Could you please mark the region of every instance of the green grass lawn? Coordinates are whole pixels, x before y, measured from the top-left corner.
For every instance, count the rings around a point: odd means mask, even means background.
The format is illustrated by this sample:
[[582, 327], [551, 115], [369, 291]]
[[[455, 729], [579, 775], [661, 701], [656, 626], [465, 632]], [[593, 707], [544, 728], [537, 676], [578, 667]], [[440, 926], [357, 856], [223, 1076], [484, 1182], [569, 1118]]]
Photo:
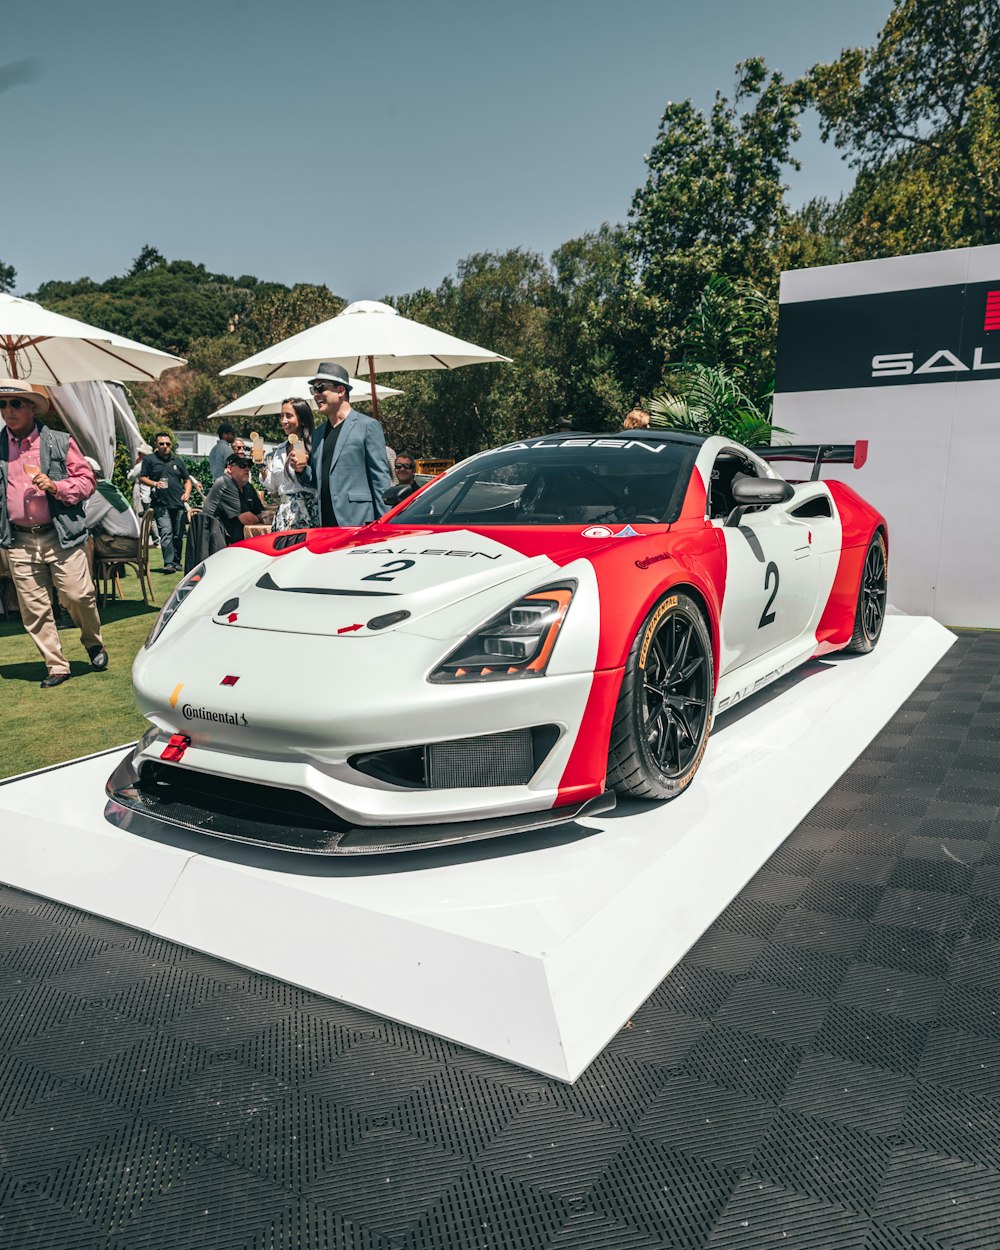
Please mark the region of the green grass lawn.
[[181, 575], [164, 575], [151, 572], [157, 606], [144, 606], [134, 575], [122, 581], [125, 598], [101, 609], [103, 639], [110, 658], [109, 669], [100, 674], [92, 670], [77, 631], [71, 627], [60, 631], [60, 641], [74, 677], [71, 681], [47, 690], [38, 685], [47, 673], [38, 652], [17, 619], [0, 620], [0, 705], [2, 712], [0, 739], [0, 778], [65, 761], [136, 740], [148, 726], [136, 709], [131, 682], [132, 661], [144, 642], [157, 613]]

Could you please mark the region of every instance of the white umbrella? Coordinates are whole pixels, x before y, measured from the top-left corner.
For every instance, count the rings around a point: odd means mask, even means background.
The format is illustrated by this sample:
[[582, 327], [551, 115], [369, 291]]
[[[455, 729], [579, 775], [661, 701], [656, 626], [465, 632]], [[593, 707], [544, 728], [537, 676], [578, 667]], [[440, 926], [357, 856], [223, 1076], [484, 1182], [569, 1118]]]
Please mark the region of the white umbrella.
[[13, 377], [38, 385], [59, 385], [72, 382], [95, 381], [147, 381], [157, 379], [165, 369], [186, 363], [181, 358], [51, 311], [36, 302], [0, 293], [0, 369]]
[[389, 305], [374, 301], [357, 301], [346, 308], [337, 316], [287, 339], [223, 371], [223, 375], [242, 375], [265, 378], [300, 376], [316, 369], [321, 362], [335, 362], [346, 368], [350, 375], [367, 372], [373, 395], [373, 414], [377, 416], [374, 376], [376, 372], [455, 368], [467, 365], [494, 362], [511, 363], [508, 358], [402, 316]]
[[[252, 417], [279, 412], [282, 402], [290, 397], [301, 397], [313, 402], [308, 385], [309, 375], [297, 378], [275, 377], [218, 409], [215, 415], [219, 417], [240, 416]], [[394, 388], [378, 385], [376, 389], [377, 399], [384, 399], [404, 393]], [[350, 386], [359, 389], [368, 385], [351, 377]], [[368, 397], [363, 391], [354, 398], [356, 402], [367, 401]]]

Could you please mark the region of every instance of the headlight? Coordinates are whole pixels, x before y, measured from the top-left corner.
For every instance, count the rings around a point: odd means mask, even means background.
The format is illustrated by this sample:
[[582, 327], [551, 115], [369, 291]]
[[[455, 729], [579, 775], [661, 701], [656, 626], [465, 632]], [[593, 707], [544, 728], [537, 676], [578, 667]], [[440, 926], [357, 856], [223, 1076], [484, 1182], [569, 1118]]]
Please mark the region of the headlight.
[[149, 633], [144, 645], [147, 649], [152, 646], [184, 601], [197, 586], [205, 576], [206, 564], [202, 563], [190, 572], [174, 589], [161, 610]]
[[542, 676], [545, 671], [577, 584], [568, 582], [531, 592], [491, 619], [453, 651], [429, 677], [431, 682], [475, 681]]

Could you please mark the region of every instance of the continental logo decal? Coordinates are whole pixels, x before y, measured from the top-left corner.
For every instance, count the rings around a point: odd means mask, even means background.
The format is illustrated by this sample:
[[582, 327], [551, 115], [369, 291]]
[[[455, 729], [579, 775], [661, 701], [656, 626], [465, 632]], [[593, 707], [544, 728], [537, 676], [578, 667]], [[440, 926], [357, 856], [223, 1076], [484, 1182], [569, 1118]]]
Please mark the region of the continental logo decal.
[[652, 564], [671, 559], [670, 553], [661, 553], [655, 555], [649, 556], [635, 561], [635, 566], [640, 569], [648, 569]]
[[249, 723], [245, 713], [229, 712], [220, 712], [184, 703], [181, 708], [181, 714], [186, 721], [199, 720], [225, 724], [245, 726]]
[[669, 597], [661, 603], [655, 612], [647, 627], [640, 651], [639, 662], [640, 668], [645, 669], [649, 651], [658, 624], [666, 613], [679, 604], [677, 595]]

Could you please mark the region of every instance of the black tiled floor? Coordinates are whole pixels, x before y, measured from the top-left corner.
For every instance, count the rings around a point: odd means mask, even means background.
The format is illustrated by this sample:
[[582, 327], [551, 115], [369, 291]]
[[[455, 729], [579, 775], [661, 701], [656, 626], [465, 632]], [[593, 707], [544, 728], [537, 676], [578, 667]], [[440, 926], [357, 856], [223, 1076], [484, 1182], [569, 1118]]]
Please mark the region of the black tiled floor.
[[1000, 1217], [1000, 791], [1000, 634], [965, 634], [876, 740], [710, 928], [574, 1086], [567, 1086], [58, 904], [0, 887], [0, 1244], [13, 1250], [500, 1250], [687, 1250], [784, 1246], [816, 1250], [996, 1250]]

